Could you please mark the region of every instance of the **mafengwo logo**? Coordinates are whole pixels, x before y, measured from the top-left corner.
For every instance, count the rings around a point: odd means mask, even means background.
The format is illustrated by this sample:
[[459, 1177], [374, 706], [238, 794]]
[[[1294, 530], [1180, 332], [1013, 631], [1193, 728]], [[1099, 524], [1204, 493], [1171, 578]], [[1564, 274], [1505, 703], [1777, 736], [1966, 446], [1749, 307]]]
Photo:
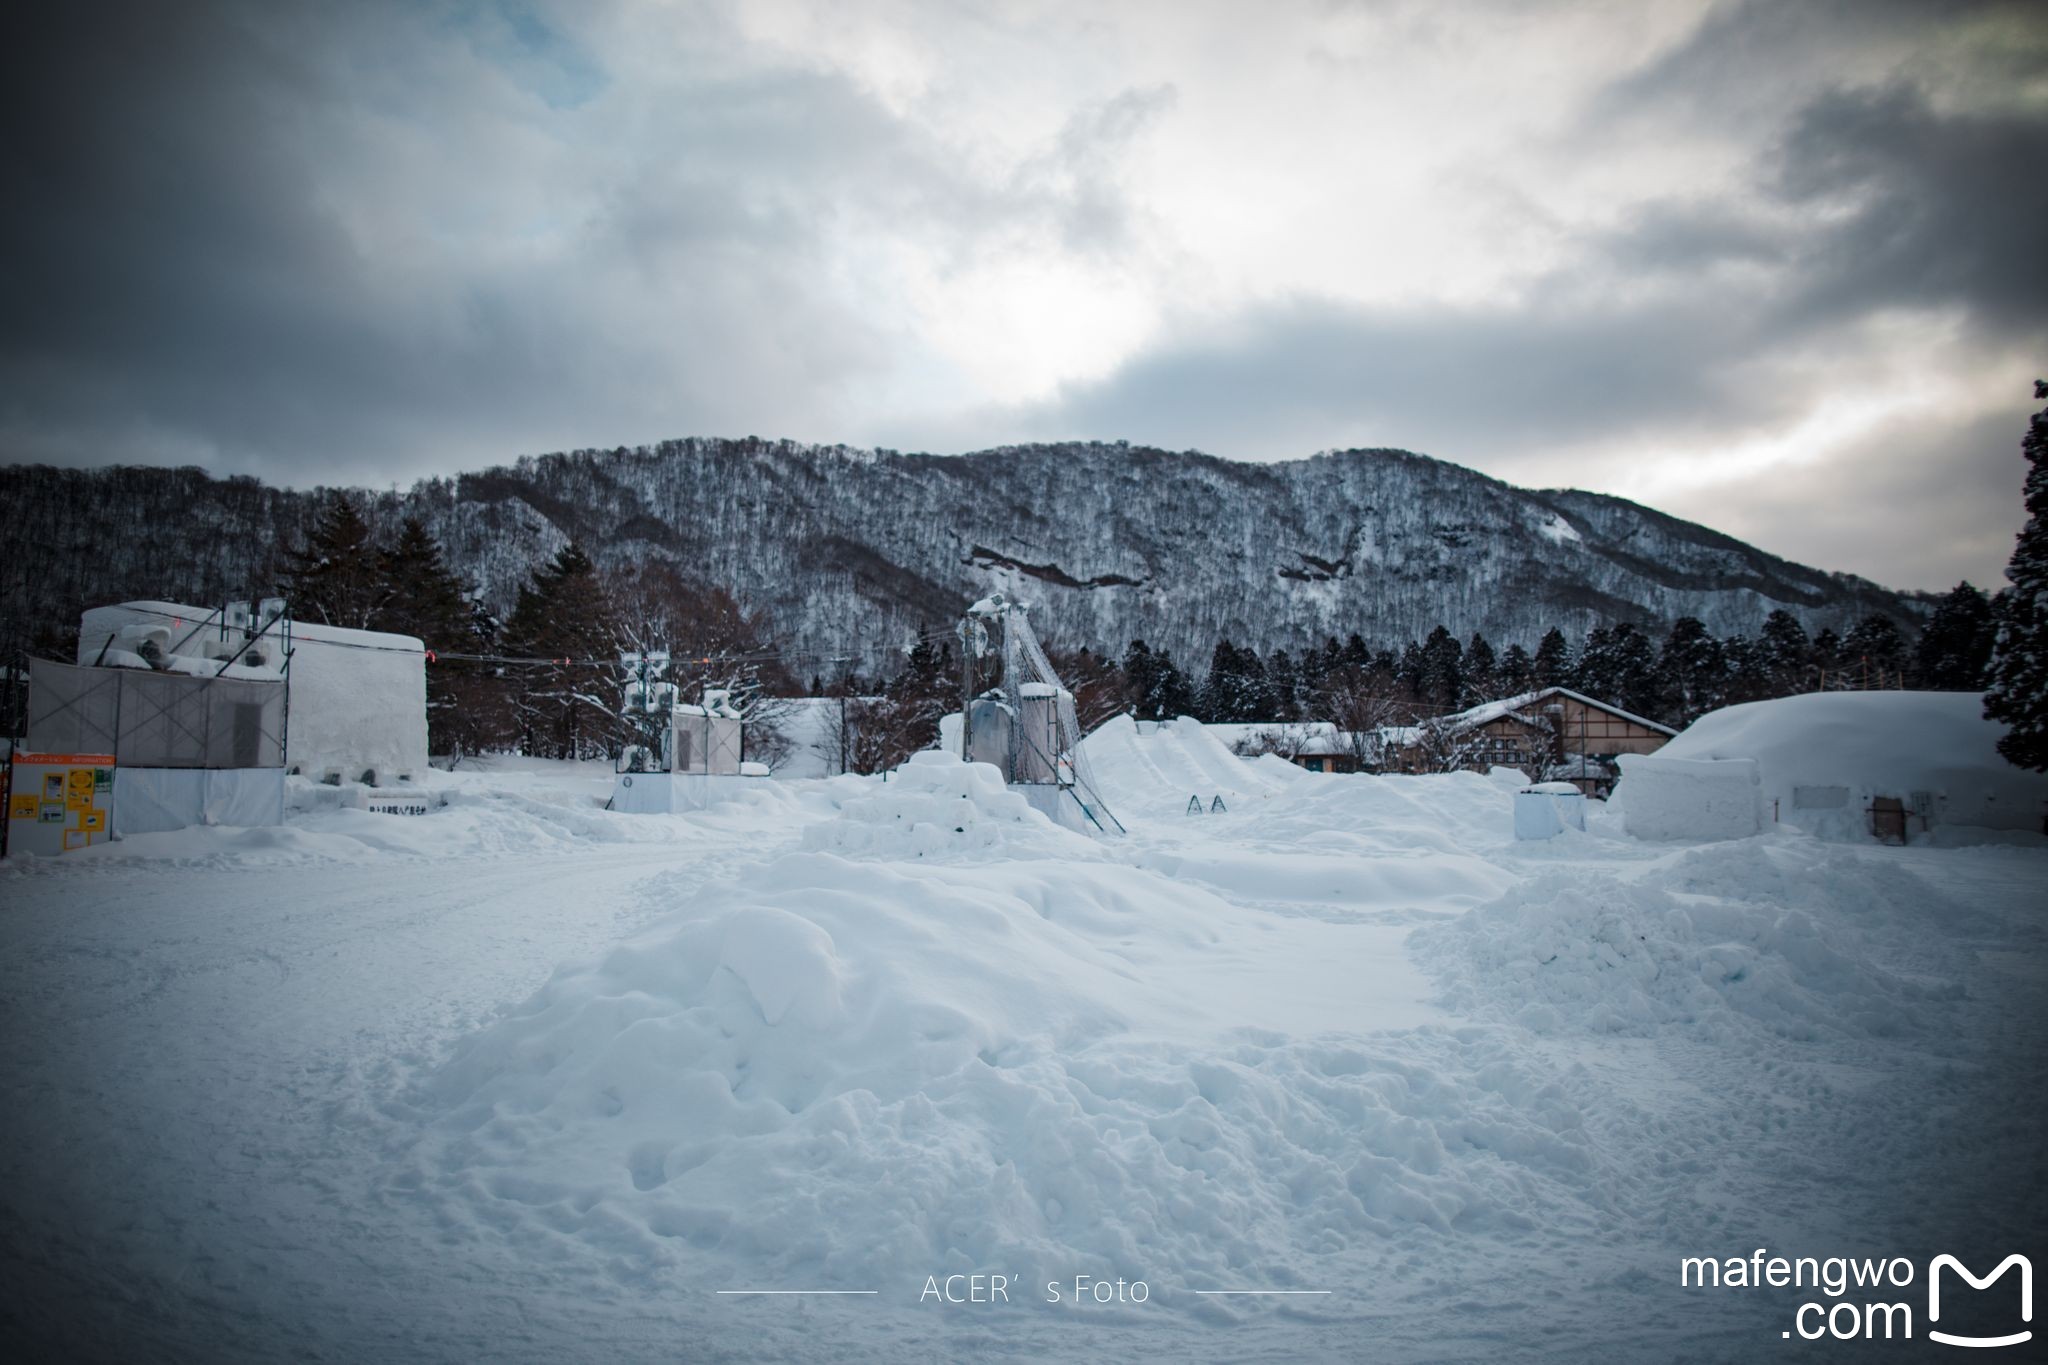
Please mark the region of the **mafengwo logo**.
[[2021, 1320], [2030, 1324], [2032, 1316], [2032, 1272], [2030, 1260], [2019, 1254], [2010, 1255], [1988, 1275], [1980, 1278], [1953, 1255], [1943, 1254], [1934, 1258], [1928, 1270], [1928, 1336], [1933, 1340], [1955, 1346], [1988, 1348], [2021, 1344], [2031, 1340], [2031, 1329], [1997, 1337], [1973, 1337], [1948, 1334], [1933, 1327], [1940, 1317], [1942, 1270], [1951, 1268], [1974, 1289], [1985, 1290], [2016, 1266], [2020, 1270]]
[[[1829, 1301], [1811, 1300], [1797, 1305], [1791, 1328], [1780, 1333], [1783, 1338], [1850, 1340], [1911, 1339], [1915, 1336], [1914, 1304], [1896, 1291], [1912, 1288], [1917, 1267], [1910, 1259], [1828, 1258], [1771, 1256], [1763, 1247], [1746, 1257], [1682, 1259], [1681, 1285], [1688, 1288], [1817, 1289]], [[1998, 1335], [1967, 1334], [1941, 1330], [1944, 1272], [1950, 1272], [1974, 1290], [1987, 1291], [2017, 1268], [2020, 1323], [2031, 1324], [2033, 1304], [2032, 1265], [2026, 1255], [2011, 1254], [1981, 1277], [1954, 1255], [1943, 1253], [1928, 1262], [1925, 1337], [1941, 1344], [1970, 1348], [1999, 1348], [2031, 1342], [2031, 1327]]]

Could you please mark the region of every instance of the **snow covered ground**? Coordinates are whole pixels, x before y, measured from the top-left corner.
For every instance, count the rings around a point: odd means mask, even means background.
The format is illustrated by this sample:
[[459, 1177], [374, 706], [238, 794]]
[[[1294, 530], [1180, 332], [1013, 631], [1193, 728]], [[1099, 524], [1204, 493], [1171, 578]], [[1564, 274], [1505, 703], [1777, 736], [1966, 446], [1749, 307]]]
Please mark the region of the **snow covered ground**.
[[[2041, 1255], [2048, 844], [2032, 835], [1949, 849], [1816, 841], [1793, 831], [1713, 845], [1637, 843], [1598, 810], [1588, 833], [1516, 845], [1507, 775], [1368, 779], [1239, 760], [1191, 724], [1144, 734], [1122, 722], [1090, 738], [1091, 759], [1129, 837], [1096, 842], [1050, 825], [981, 771], [927, 755], [894, 776], [772, 783], [733, 806], [675, 818], [605, 813], [609, 770], [523, 762], [435, 777], [447, 804], [412, 820], [332, 807], [332, 793], [300, 788], [285, 828], [148, 835], [81, 855], [0, 864], [0, 1285], [0, 1336], [97, 1358], [547, 1359], [1737, 1359], [1857, 1349], [1780, 1337], [1812, 1291], [1680, 1288], [1682, 1256], [1960, 1256], [1982, 1272], [2011, 1250]], [[1003, 1275], [1008, 1303], [920, 1303], [927, 1276]], [[1074, 1277], [1145, 1282], [1146, 1302], [1074, 1302]]]

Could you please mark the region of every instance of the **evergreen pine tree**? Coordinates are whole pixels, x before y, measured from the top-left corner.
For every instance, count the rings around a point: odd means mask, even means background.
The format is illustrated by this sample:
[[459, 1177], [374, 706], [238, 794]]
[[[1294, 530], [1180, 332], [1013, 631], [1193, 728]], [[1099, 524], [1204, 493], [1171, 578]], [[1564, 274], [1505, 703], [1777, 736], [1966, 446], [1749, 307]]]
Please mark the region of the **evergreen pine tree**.
[[1289, 724], [1300, 718], [1300, 677], [1292, 656], [1285, 649], [1275, 649], [1266, 661], [1266, 679], [1269, 704], [1265, 718]]
[[1613, 679], [1608, 699], [1614, 704], [1639, 715], [1652, 716], [1665, 709], [1657, 667], [1657, 651], [1649, 637], [1630, 622], [1620, 622], [1610, 632], [1609, 647]]
[[1725, 704], [1736, 704], [1765, 699], [1777, 695], [1773, 688], [1773, 678], [1765, 663], [1764, 652], [1756, 642], [1738, 633], [1722, 641], [1726, 681]]
[[1819, 690], [1841, 690], [1850, 685], [1845, 675], [1843, 643], [1840, 636], [1831, 628], [1824, 628], [1812, 638], [1810, 654]]
[[1202, 719], [1211, 723], [1245, 723], [1266, 719], [1272, 705], [1263, 662], [1254, 650], [1241, 649], [1226, 639], [1218, 644], [1212, 658], [1211, 668], [1202, 690]]
[[1906, 654], [1905, 642], [1896, 624], [1889, 617], [1873, 614], [1865, 617], [1844, 638], [1841, 645], [1842, 665], [1855, 680], [1855, 685], [1864, 688], [1897, 687], [1901, 680]]
[[1972, 692], [1982, 691], [1994, 636], [1991, 603], [1984, 593], [1965, 580], [1942, 598], [1924, 630], [1915, 652], [1913, 672], [1916, 687], [1932, 690]]
[[1510, 645], [1503, 654], [1497, 669], [1502, 691], [1510, 695], [1523, 695], [1536, 689], [1536, 667], [1534, 659], [1520, 643]]
[[[2028, 516], [2005, 572], [2009, 587], [1999, 594], [1994, 611], [1995, 633], [1984, 708], [1987, 718], [2004, 722], [2010, 730], [1999, 742], [1999, 751], [2012, 763], [2039, 771], [2048, 769], [2048, 407], [2034, 414], [2021, 448], [2029, 466], [2024, 487], [2024, 501]], [[2048, 383], [2036, 381], [2035, 399], [2048, 399]]]
[[1436, 712], [1443, 713], [1458, 709], [1463, 691], [1463, 648], [1441, 623], [1433, 629], [1420, 648], [1416, 689], [1423, 703]]
[[531, 756], [574, 759], [604, 756], [619, 739], [620, 725], [615, 697], [621, 634], [610, 594], [589, 556], [573, 541], [533, 575], [530, 583], [521, 588], [515, 609], [506, 626], [506, 646], [513, 655], [546, 661], [519, 665], [512, 677], [522, 748]]
[[475, 609], [468, 584], [446, 566], [440, 547], [418, 518], [407, 517], [394, 544], [378, 556], [377, 610], [373, 623], [377, 629], [419, 638], [431, 654], [426, 670], [429, 747], [434, 754], [457, 754], [466, 748], [459, 737], [467, 730], [457, 712], [485, 700], [469, 685], [482, 671], [477, 663], [440, 656], [478, 652], [471, 637]]
[[1130, 714], [1141, 720], [1157, 720], [1162, 718], [1151, 711], [1158, 683], [1159, 662], [1144, 640], [1134, 638], [1127, 648], [1122, 663], [1126, 706]]
[[336, 490], [328, 492], [304, 547], [288, 550], [282, 586], [295, 618], [357, 629], [369, 628], [377, 612], [381, 585], [378, 558], [369, 527], [349, 494]]
[[1495, 699], [1502, 690], [1498, 673], [1498, 663], [1494, 649], [1483, 634], [1475, 631], [1465, 648], [1462, 661], [1462, 683], [1466, 701], [1472, 705]]
[[1534, 683], [1539, 688], [1568, 685], [1574, 674], [1576, 662], [1569, 642], [1560, 629], [1552, 626], [1541, 639], [1534, 660]]
[[1398, 659], [1390, 671], [1396, 682], [1397, 689], [1419, 704], [1427, 704], [1423, 700], [1422, 682], [1425, 669], [1421, 645], [1412, 639], [1403, 646]]
[[1784, 609], [1774, 609], [1766, 618], [1756, 647], [1758, 663], [1767, 678], [1771, 696], [1788, 696], [1811, 690], [1812, 651], [1810, 641], [1802, 625]]
[[1575, 690], [1594, 699], [1617, 704], [1615, 696], [1618, 684], [1616, 661], [1611, 650], [1611, 631], [1606, 626], [1596, 626], [1589, 630], [1576, 655], [1569, 685]]
[[1698, 618], [1687, 616], [1675, 622], [1667, 636], [1657, 666], [1664, 699], [1664, 719], [1681, 729], [1703, 714], [1720, 706], [1725, 691], [1726, 665], [1723, 647]]
[[463, 640], [471, 615], [470, 586], [446, 565], [440, 546], [416, 517], [407, 517], [393, 545], [376, 556], [378, 608], [373, 619], [377, 629], [418, 637], [430, 649], [467, 653]]
[[1171, 719], [1195, 715], [1199, 705], [1196, 690], [1190, 678], [1173, 660], [1169, 652], [1163, 650], [1155, 652], [1156, 666], [1154, 689], [1148, 705], [1154, 719]]
[[1199, 718], [1206, 723], [1221, 723], [1227, 719], [1232, 708], [1239, 669], [1236, 646], [1226, 639], [1218, 643], [1212, 652], [1211, 663], [1199, 690]]

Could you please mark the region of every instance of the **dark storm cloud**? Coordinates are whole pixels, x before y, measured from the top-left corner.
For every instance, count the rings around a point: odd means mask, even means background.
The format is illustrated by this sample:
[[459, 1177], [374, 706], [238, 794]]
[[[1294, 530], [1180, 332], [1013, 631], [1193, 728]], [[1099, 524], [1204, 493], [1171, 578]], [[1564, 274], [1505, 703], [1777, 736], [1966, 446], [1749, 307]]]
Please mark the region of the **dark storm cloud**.
[[1784, 203], [1801, 208], [1853, 203], [1848, 218], [1814, 233], [1802, 293], [1808, 306], [1827, 312], [1856, 312], [1890, 304], [1921, 306], [1962, 305], [1985, 327], [2037, 337], [2048, 315], [2048, 183], [2048, 108], [2019, 113], [1937, 115], [1919, 91], [1895, 86], [1873, 91], [1830, 91], [1802, 110], [1782, 150], [1782, 167], [1773, 188]]
[[[1116, 21], [1142, 53], [1180, 11], [1007, 15], [1028, 46], [975, 49], [866, 67], [822, 41], [785, 51], [713, 1], [658, 11], [534, 3], [214, 3], [51, 6], [19, 19], [0, 55], [1, 166], [11, 197], [0, 240], [0, 459], [191, 461], [290, 481], [407, 479], [536, 450], [703, 433], [763, 433], [968, 450], [1015, 436], [1122, 437], [1264, 459], [1346, 444], [1407, 445], [1513, 478], [1616, 486], [1616, 460], [1711, 461], [1719, 449], [1792, 430], [1868, 371], [1898, 375], [1901, 337], [1941, 334], [1948, 389], [1980, 367], [2048, 351], [2048, 23], [2037, 5], [1869, 0], [1719, 5], [1629, 68], [1558, 72], [1564, 113], [1541, 131], [1443, 129], [1465, 152], [1400, 185], [1458, 186], [1436, 205], [1500, 204], [1502, 257], [1524, 262], [1444, 301], [1367, 267], [1340, 286], [1259, 259], [1265, 241], [1342, 242], [1350, 214], [1401, 215], [1370, 174], [1380, 153], [1400, 172], [1420, 142], [1400, 128], [1291, 128], [1343, 148], [1326, 177], [1259, 178], [1257, 159], [1307, 113], [1257, 71], [1195, 60], [1111, 63], [1089, 82], [1054, 79]], [[1278, 213], [1331, 225], [1285, 238], [1177, 231], [1131, 169], [1149, 140], [1179, 135], [1166, 164], [1215, 192], [1185, 201], [1230, 218], [1234, 175], [1285, 199]], [[1125, 286], [1136, 301], [1105, 335], [1154, 336], [1107, 374], [1033, 406], [999, 406], [1096, 362], [1047, 367], [1076, 288]], [[1781, 487], [1838, 486], [1868, 521], [1960, 446], [1932, 428], [1870, 455], [1881, 477], [1817, 465]], [[1982, 547], [2012, 500], [1976, 476], [1947, 482], [1934, 541]], [[1787, 534], [1768, 547], [1804, 557], [1795, 514], [1770, 512], [1759, 484], [1671, 511]], [[1528, 9], [1509, 5], [1490, 17], [1447, 8], [1375, 38], [1448, 52]], [[1018, 71], [1042, 80], [979, 105], [922, 98]], [[893, 24], [982, 41], [981, 19], [938, 10]], [[1979, 400], [1947, 414], [1974, 441], [2015, 415]], [[1470, 221], [1446, 224], [1450, 262], [1492, 255]], [[1241, 140], [1211, 169], [1179, 122]], [[1530, 164], [1571, 175], [1614, 159], [1612, 176], [1551, 192]], [[971, 355], [978, 334], [1036, 328], [1025, 344]], [[1040, 370], [1007, 390], [983, 378], [1014, 356]], [[1273, 20], [1316, 46], [1318, 11]], [[1643, 147], [1669, 149], [1659, 173], [1637, 176]], [[1030, 136], [1004, 121], [1028, 108]]]
[[614, 17], [585, 7], [249, 3], [48, 7], [6, 47], [4, 168], [17, 205], [1, 225], [0, 458], [85, 462], [187, 460], [284, 479], [403, 478], [535, 449], [751, 430], [839, 439], [860, 419], [854, 392], [879, 386], [916, 344], [888, 309], [844, 286], [843, 240], [909, 234], [938, 261], [958, 263], [1035, 233], [1078, 251], [1110, 251], [1129, 237], [1130, 215], [1113, 182], [1117, 151], [1173, 100], [1164, 86], [1077, 107], [1057, 140], [1005, 181], [964, 176], [942, 138], [890, 111], [843, 73], [751, 55], [716, 4], [665, 12], [653, 32], [678, 44], [621, 90], [570, 27]]
[[2026, 73], [2030, 57], [2037, 75], [2044, 37], [2035, 0], [1739, 0], [1710, 7], [1687, 38], [1601, 90], [1587, 105], [1586, 120], [1593, 125], [1663, 113], [1687, 121], [1774, 120], [1819, 79], [1859, 79], [1866, 61], [1872, 70], [1893, 64], [1899, 51], [1923, 48], [1928, 34], [1972, 23], [1986, 26], [1990, 40], [1966, 53], [1976, 75], [2008, 82]]
[[[702, 79], [691, 98], [663, 102], [640, 122], [644, 154], [585, 176], [612, 148], [548, 145], [545, 115], [590, 93], [596, 82], [568, 42], [485, 33], [432, 6], [136, 5], [45, 8], [10, 46], [3, 95], [11, 136], [3, 156], [16, 207], [0, 226], [0, 394], [13, 457], [95, 463], [152, 447], [292, 480], [408, 471], [532, 447], [644, 436], [610, 414], [716, 429], [772, 396], [814, 394], [872, 365], [876, 334], [810, 286], [825, 208], [838, 190], [862, 176], [897, 187], [909, 203], [932, 177], [872, 103], [835, 76], [796, 71]], [[565, 182], [560, 201], [521, 176]], [[800, 399], [785, 409], [797, 423], [820, 417]], [[530, 249], [517, 240], [520, 214], [532, 218]]]

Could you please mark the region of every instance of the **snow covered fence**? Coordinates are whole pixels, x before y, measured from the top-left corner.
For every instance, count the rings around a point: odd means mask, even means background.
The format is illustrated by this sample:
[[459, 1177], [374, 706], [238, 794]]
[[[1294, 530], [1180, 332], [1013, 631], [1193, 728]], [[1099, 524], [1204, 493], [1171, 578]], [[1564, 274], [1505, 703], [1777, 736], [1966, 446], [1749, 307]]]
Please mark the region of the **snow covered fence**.
[[1692, 760], [1650, 755], [1623, 754], [1617, 758], [1623, 775], [1614, 797], [1623, 810], [1625, 828], [1632, 837], [1653, 840], [1713, 840], [1743, 838], [1759, 834], [1763, 821], [1759, 767], [1755, 759]]

